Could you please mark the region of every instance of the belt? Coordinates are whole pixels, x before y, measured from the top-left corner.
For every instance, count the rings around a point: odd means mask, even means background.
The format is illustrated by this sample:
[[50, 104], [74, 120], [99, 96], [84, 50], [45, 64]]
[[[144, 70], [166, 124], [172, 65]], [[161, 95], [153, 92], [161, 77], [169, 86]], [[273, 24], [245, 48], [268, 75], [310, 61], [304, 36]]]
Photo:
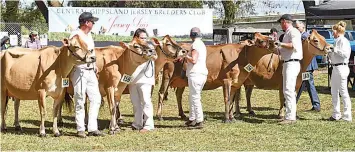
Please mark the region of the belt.
[[79, 69], [86, 70], [94, 70], [94, 68], [81, 68]]
[[298, 59], [289, 59], [291, 60], [283, 61], [283, 63], [284, 63], [296, 61], [301, 61]]
[[330, 64], [333, 66], [346, 65], [348, 64], [345, 63], [338, 63], [334, 64]]

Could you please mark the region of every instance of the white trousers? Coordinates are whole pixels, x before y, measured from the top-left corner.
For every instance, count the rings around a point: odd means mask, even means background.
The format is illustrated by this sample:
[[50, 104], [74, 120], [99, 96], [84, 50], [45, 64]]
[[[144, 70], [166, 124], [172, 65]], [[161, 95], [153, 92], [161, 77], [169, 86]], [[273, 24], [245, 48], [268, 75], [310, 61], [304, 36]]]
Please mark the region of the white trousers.
[[351, 101], [349, 96], [347, 84], [347, 78], [349, 74], [349, 67], [346, 65], [341, 65], [337, 66], [333, 66], [332, 74], [331, 79], [331, 91], [333, 107], [333, 112], [332, 117], [337, 120], [341, 118], [340, 105], [340, 103], [339, 92], [342, 99], [344, 105], [344, 108], [343, 119], [348, 121], [352, 121], [351, 105]]
[[190, 74], [188, 78], [189, 94], [189, 103], [190, 107], [189, 112], [189, 120], [192, 121], [196, 120], [196, 123], [202, 122], [203, 120], [203, 113], [201, 99], [201, 92], [203, 88], [206, 81], [207, 77], [206, 75], [198, 74]]
[[[152, 130], [154, 129], [153, 110], [153, 106], [151, 100], [151, 93], [152, 85], [148, 84], [145, 84], [140, 83], [136, 84], [130, 84], [129, 87], [131, 101], [133, 105], [134, 117], [134, 121], [132, 125], [134, 127], [137, 129], [142, 129]], [[143, 116], [144, 114], [144, 118], [143, 120]]]
[[296, 93], [295, 89], [296, 85], [297, 77], [300, 71], [300, 63], [298, 62], [292, 62], [294, 61], [290, 62], [283, 63], [283, 68], [282, 72], [283, 78], [283, 92], [285, 100], [286, 108], [285, 119], [288, 120], [296, 120], [296, 113], [297, 109], [296, 100]]
[[90, 132], [98, 130], [98, 125], [97, 120], [100, 106], [101, 102], [101, 95], [99, 91], [98, 82], [96, 75], [94, 71], [95, 70], [88, 70], [77, 68], [75, 68], [71, 78], [74, 88], [75, 113], [76, 113], [75, 119], [77, 126], [77, 131], [85, 131], [85, 125], [84, 121], [85, 117], [85, 108], [84, 106], [86, 98], [86, 93], [87, 93], [90, 104], [88, 118], [88, 131]]

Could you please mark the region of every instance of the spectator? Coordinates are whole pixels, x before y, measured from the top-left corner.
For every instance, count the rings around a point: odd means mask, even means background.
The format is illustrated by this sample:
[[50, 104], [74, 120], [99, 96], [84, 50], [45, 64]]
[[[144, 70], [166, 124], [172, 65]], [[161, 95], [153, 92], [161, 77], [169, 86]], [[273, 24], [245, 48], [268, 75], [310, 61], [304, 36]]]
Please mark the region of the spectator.
[[10, 38], [8, 36], [4, 36], [1, 40], [1, 50], [5, 50], [9, 48], [11, 46], [10, 43]]
[[38, 36], [38, 32], [36, 31], [31, 31], [30, 36], [29, 34], [29, 38], [25, 43], [25, 48], [40, 49], [41, 47], [40, 41], [39, 40], [37, 36]]
[[273, 40], [276, 41], [278, 40], [278, 30], [276, 28], [272, 28], [270, 31], [271, 34], [268, 36], [272, 37]]

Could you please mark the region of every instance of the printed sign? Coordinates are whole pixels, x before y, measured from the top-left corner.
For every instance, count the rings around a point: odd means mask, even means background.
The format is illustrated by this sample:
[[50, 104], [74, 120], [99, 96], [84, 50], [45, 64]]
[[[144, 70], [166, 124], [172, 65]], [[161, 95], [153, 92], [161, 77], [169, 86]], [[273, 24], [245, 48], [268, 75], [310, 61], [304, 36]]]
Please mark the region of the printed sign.
[[69, 78], [62, 78], [62, 86], [63, 88], [68, 87], [69, 87]]
[[18, 36], [16, 35], [10, 35], [9, 39], [10, 37], [10, 42], [11, 46], [18, 46]]
[[250, 73], [254, 68], [249, 62], [244, 68], [246, 71]]
[[70, 32], [77, 29], [79, 25], [78, 20], [79, 15], [83, 12], [91, 12], [94, 16], [99, 18], [92, 30], [92, 32], [96, 34], [111, 35], [129, 36], [138, 28], [145, 28], [150, 36], [163, 36], [167, 34], [174, 36], [189, 36], [190, 29], [193, 27], [199, 27], [203, 35], [209, 34], [213, 34], [213, 9], [203, 9], [181, 8], [107, 8], [85, 7], [48, 7], [49, 23], [49, 32]]
[[124, 74], [121, 79], [121, 82], [128, 84], [132, 81], [132, 76], [125, 74]]
[[41, 35], [40, 36], [40, 42], [42, 46], [47, 46], [48, 44], [48, 36], [45, 34]]
[[310, 72], [306, 72], [302, 73], [302, 80], [304, 81], [305, 80], [309, 80], [311, 75]]

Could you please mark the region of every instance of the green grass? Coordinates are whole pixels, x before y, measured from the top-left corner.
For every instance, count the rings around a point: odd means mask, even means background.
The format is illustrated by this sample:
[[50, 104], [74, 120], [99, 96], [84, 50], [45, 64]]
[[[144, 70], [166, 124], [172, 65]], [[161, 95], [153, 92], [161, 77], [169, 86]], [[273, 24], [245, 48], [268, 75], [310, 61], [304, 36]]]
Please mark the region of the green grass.
[[[222, 90], [218, 89], [210, 91], [203, 91], [202, 96], [204, 113], [207, 117], [204, 130], [188, 130], [182, 126], [185, 122], [177, 118], [177, 106], [175, 96], [171, 88], [170, 92], [169, 100], [165, 102], [164, 111], [165, 120], [161, 121], [155, 120], [156, 131], [145, 134], [140, 134], [139, 132], [131, 130], [130, 125], [132, 121], [132, 107], [128, 95], [124, 95], [121, 106], [124, 116], [125, 123], [122, 127], [122, 131], [115, 135], [108, 135], [104, 137], [91, 137], [84, 139], [75, 137], [76, 129], [75, 131], [74, 113], [69, 113], [64, 110], [64, 119], [65, 127], [60, 129], [64, 135], [58, 138], [54, 137], [51, 131], [52, 119], [52, 100], [48, 97], [47, 108], [47, 138], [38, 138], [39, 118], [37, 101], [22, 101], [20, 109], [20, 114], [21, 124], [24, 129], [25, 134], [16, 134], [12, 125], [14, 116], [13, 105], [12, 100], [9, 104], [7, 117], [8, 133], [1, 133], [1, 150], [38, 150], [42, 151], [53, 150], [68, 150], [72, 151], [85, 150], [171, 150], [246, 150], [268, 150], [266, 151], [293, 150], [355, 150], [355, 123], [337, 122], [331, 122], [323, 120], [331, 115], [332, 111], [331, 97], [330, 93], [327, 89], [327, 83], [326, 74], [319, 74], [315, 79], [321, 103], [321, 113], [307, 112], [311, 107], [307, 92], [303, 93], [299, 102], [297, 111], [300, 118], [295, 125], [281, 126], [277, 124], [277, 117], [279, 101], [278, 94], [275, 90], [271, 91], [255, 89], [252, 98], [252, 105], [256, 113], [256, 117], [250, 117], [246, 115], [246, 106], [244, 93], [242, 93], [242, 103], [243, 121], [226, 124], [221, 122], [223, 117], [224, 105], [222, 99]], [[99, 119], [100, 127], [107, 133], [109, 114], [107, 104], [101, 108]], [[183, 98], [183, 106], [185, 110], [185, 114], [188, 115], [187, 88]], [[155, 87], [153, 98], [154, 103], [154, 111], [156, 111], [157, 101], [157, 93], [158, 87]], [[355, 92], [349, 89], [353, 109], [355, 108], [354, 100]], [[355, 116], [354, 109], [353, 116]]]

